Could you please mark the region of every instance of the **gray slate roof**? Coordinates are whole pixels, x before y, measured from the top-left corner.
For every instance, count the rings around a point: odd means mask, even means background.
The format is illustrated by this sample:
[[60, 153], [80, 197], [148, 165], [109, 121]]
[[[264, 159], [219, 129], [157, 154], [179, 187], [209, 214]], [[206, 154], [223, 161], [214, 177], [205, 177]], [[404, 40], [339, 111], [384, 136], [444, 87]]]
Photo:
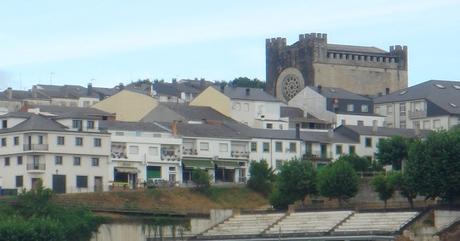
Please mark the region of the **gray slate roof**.
[[310, 86], [306, 88], [310, 88], [324, 96], [324, 97], [333, 99], [334, 98], [340, 99], [357, 100], [371, 101], [371, 99], [367, 97], [357, 94], [351, 92], [340, 88], [322, 87], [321, 88], [321, 92], [319, 92], [319, 88]]
[[[360, 135], [373, 136], [383, 136], [388, 137], [395, 136], [399, 136], [411, 138], [417, 137], [415, 129], [392, 128], [384, 127], [379, 127], [378, 126], [377, 131], [374, 131], [372, 126], [366, 126], [346, 125], [341, 125], [335, 129], [335, 131], [341, 133], [346, 133], [341, 131], [341, 129], [344, 129], [349, 130], [355, 133]], [[420, 130], [420, 134], [419, 135], [420, 137], [424, 137], [431, 133], [433, 131], [425, 130]]]
[[136, 122], [114, 121], [100, 121], [99, 124], [100, 128], [111, 130], [133, 131], [154, 132], [160, 132], [164, 133], [169, 132], [168, 130], [164, 128], [160, 125], [155, 123], [140, 122]]
[[384, 54], [388, 53], [388, 52], [379, 48], [371, 46], [372, 47], [364, 46], [363, 46], [343, 45], [339, 44], [327, 44], [328, 50], [336, 51], [341, 52], [363, 53], [380, 54]]
[[36, 105], [29, 108], [38, 108], [42, 112], [47, 112], [57, 116], [52, 118], [59, 119], [71, 118], [94, 119], [100, 119], [104, 116], [113, 116], [115, 115], [98, 109], [87, 107], [68, 107], [64, 106], [46, 105]]
[[[391, 94], [375, 98], [374, 101], [375, 104], [398, 102], [416, 100], [425, 99], [433, 103], [449, 113], [454, 114], [460, 114], [460, 81], [431, 80], [412, 86], [408, 88], [391, 93]], [[455, 105], [456, 107], [452, 106]]]
[[297, 107], [285, 106], [281, 106], [280, 109], [280, 117], [298, 118], [304, 117], [304, 111], [301, 109]]
[[241, 132], [237, 129], [233, 128], [228, 125], [224, 123], [208, 124], [209, 123], [201, 124], [191, 124], [178, 122], [177, 127], [178, 134], [187, 137], [201, 137], [218, 138], [241, 139], [249, 139], [246, 134]]
[[0, 133], [20, 132], [23, 131], [67, 131], [67, 127], [49, 118], [43, 116], [30, 113], [26, 114], [22, 116], [28, 116], [26, 120], [20, 123], [13, 127], [4, 129], [0, 129]]
[[159, 104], [163, 105], [172, 110], [181, 116], [185, 119], [191, 121], [196, 120], [194, 121], [204, 120], [202, 119], [211, 120], [221, 120], [219, 121], [228, 120], [234, 120], [224, 115], [210, 107], [198, 106], [191, 106], [187, 104], [173, 103], [161, 103]]
[[[223, 93], [225, 95], [232, 99], [236, 99], [254, 101], [278, 102], [282, 102], [273, 96], [269, 94], [262, 89], [258, 88], [254, 88], [236, 87], [225, 86]], [[219, 91], [221, 91], [218, 87], [212, 86], [215, 88]], [[247, 93], [247, 88], [249, 91], [248, 95]]]

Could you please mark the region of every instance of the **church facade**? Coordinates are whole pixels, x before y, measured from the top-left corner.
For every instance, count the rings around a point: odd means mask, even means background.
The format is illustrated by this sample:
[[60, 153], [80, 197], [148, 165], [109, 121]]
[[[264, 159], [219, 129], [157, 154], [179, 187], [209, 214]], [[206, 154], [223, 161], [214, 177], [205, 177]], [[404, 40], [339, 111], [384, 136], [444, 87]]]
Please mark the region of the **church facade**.
[[286, 45], [286, 38], [274, 38], [266, 40], [266, 91], [283, 101], [288, 101], [292, 98], [306, 86], [321, 86], [335, 88], [341, 88], [359, 94], [373, 96], [387, 94], [407, 87], [408, 83], [407, 64], [407, 46], [395, 45], [387, 51], [374, 47], [370, 47], [334, 44], [327, 43], [327, 34], [315, 33], [299, 35], [299, 40], [291, 45]]

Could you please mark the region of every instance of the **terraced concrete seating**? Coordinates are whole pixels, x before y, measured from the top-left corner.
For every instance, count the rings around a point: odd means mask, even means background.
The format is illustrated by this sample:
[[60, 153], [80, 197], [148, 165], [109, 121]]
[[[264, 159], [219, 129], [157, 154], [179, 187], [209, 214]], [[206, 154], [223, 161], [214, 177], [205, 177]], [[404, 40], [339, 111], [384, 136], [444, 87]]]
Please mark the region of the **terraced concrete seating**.
[[395, 232], [410, 221], [417, 216], [418, 212], [388, 212], [384, 213], [356, 213], [337, 228], [333, 231], [340, 232], [367, 232], [365, 231], [372, 232], [370, 231], [379, 232]]
[[284, 213], [276, 213], [274, 214], [260, 214], [240, 215], [236, 215], [233, 217], [213, 228], [204, 233], [203, 236], [216, 236], [239, 235], [255, 235], [259, 234], [282, 217], [284, 216]]
[[300, 212], [292, 213], [284, 219], [269, 229], [266, 233], [269, 234], [278, 234], [280, 231], [282, 234], [289, 233], [311, 233], [326, 232], [330, 230], [339, 223], [353, 213], [350, 211], [325, 211], [323, 212]]

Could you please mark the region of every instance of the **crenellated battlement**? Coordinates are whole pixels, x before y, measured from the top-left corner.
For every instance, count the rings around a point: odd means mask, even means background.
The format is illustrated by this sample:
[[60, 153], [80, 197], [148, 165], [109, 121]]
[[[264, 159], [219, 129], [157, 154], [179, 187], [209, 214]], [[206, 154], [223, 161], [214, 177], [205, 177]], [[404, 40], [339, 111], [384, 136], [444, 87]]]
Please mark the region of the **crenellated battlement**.
[[323, 33], [312, 33], [308, 34], [299, 34], [299, 41], [303, 41], [307, 40], [314, 41], [323, 41], [327, 43], [327, 34]]
[[277, 38], [266, 39], [266, 46], [267, 48], [271, 47], [275, 47], [282, 48], [287, 46], [286, 39], [286, 38], [277, 37]]

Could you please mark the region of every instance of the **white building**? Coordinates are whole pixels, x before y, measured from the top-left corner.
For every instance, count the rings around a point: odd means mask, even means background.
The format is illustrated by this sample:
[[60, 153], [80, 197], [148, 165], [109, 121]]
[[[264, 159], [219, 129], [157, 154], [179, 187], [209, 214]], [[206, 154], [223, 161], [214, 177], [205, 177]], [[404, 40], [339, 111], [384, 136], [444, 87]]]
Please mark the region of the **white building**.
[[178, 183], [182, 182], [182, 177], [181, 156], [180, 151], [182, 144], [182, 139], [173, 133], [167, 128], [155, 123], [130, 122], [112, 121], [105, 121], [101, 123], [101, 128], [106, 129], [111, 135], [111, 161], [108, 168], [110, 180], [117, 187], [135, 188], [145, 183], [149, 179], [162, 179], [171, 183]]
[[460, 112], [460, 82], [456, 81], [449, 81], [432, 80], [395, 92], [391, 94], [374, 99], [375, 107], [375, 113], [385, 116], [385, 126], [399, 128], [416, 128], [428, 130], [432, 130], [449, 129], [459, 124]]
[[310, 114], [321, 120], [325, 121], [328, 123], [335, 123], [335, 126], [344, 125], [355, 125], [372, 126], [375, 124], [379, 126], [383, 126], [384, 116], [377, 115], [373, 111], [374, 109], [372, 100], [370, 98], [363, 96], [339, 88], [319, 87], [306, 87], [288, 102], [289, 106], [297, 107], [303, 110], [305, 114]]
[[99, 130], [99, 119], [84, 115], [60, 117], [53, 115], [46, 116], [22, 112], [13, 112], [0, 117], [2, 124], [0, 131], [0, 166], [0, 176], [2, 180], [2, 188], [12, 190], [31, 189], [40, 179], [44, 186], [50, 188], [56, 193], [77, 192], [87, 192], [108, 190], [108, 169], [110, 149], [110, 134]]

